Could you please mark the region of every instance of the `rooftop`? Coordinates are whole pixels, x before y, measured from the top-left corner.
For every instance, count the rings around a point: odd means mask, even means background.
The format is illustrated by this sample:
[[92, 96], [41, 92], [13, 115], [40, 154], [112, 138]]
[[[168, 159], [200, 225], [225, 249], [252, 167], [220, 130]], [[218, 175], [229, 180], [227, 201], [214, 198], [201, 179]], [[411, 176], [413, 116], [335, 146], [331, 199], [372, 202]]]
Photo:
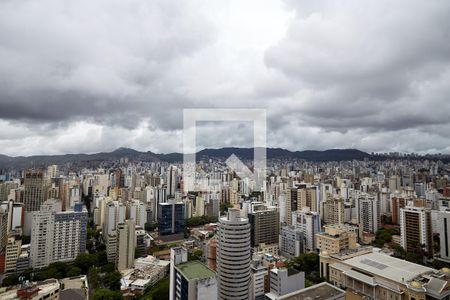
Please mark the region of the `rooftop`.
[[363, 270], [372, 274], [403, 284], [421, 274], [433, 271], [433, 269], [420, 265], [379, 253], [368, 253], [370, 254], [365, 254], [345, 260], [344, 263], [352, 267]]
[[343, 299], [345, 295], [345, 291], [342, 290], [328, 283], [324, 282], [295, 292], [279, 297], [273, 298], [271, 299], [296, 300], [309, 300], [307, 299], [322, 300]]
[[195, 279], [203, 279], [213, 277], [217, 274], [203, 264], [198, 261], [191, 261], [189, 262], [183, 263], [176, 266], [183, 274], [188, 280]]

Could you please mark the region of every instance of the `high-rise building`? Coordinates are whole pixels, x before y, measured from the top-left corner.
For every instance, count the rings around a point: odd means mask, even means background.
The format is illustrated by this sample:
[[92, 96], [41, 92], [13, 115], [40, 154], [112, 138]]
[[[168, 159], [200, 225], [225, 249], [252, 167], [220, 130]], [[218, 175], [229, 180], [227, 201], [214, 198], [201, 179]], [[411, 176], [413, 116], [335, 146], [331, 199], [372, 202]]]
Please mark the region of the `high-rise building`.
[[59, 176], [58, 167], [57, 165], [51, 165], [47, 167], [47, 178], [51, 179], [52, 178], [58, 177]]
[[177, 168], [174, 166], [170, 166], [167, 171], [167, 190], [168, 198], [172, 198], [175, 197], [175, 193], [177, 186]]
[[407, 200], [405, 198], [393, 197], [391, 200], [391, 205], [392, 219], [392, 223], [395, 224], [399, 224], [400, 222], [400, 210], [406, 206], [406, 204]]
[[287, 210], [286, 197], [286, 193], [281, 193], [278, 197], [278, 203], [280, 219], [280, 223], [285, 224], [291, 224], [286, 222], [288, 221], [287, 214]]
[[16, 240], [16, 238], [14, 237], [8, 237], [8, 242], [6, 246], [5, 257], [5, 273], [10, 272], [15, 272], [16, 270], [16, 264], [20, 254], [21, 254], [21, 244], [22, 246], [21, 240]]
[[317, 246], [321, 253], [336, 254], [344, 250], [350, 249], [354, 249], [358, 248], [357, 239], [357, 227], [342, 224], [340, 225], [335, 225], [325, 226], [325, 231], [316, 235], [317, 241]]
[[125, 222], [126, 216], [126, 206], [121, 203], [117, 201], [111, 201], [111, 199], [103, 201], [101, 205], [105, 207], [102, 209], [103, 215], [102, 217], [103, 221], [102, 236], [106, 246], [106, 249], [108, 262], [115, 262], [116, 257], [117, 245], [117, 231], [116, 233], [117, 224]]
[[251, 246], [256, 247], [263, 243], [266, 244], [273, 244], [278, 243], [279, 237], [279, 230], [280, 226], [279, 217], [278, 211], [274, 208], [269, 208], [264, 205], [259, 205], [254, 207], [254, 210], [248, 214], [248, 218], [251, 226]]
[[440, 211], [438, 214], [437, 228], [439, 233], [440, 243], [440, 258], [449, 262], [450, 262], [450, 208], [443, 211]]
[[307, 208], [312, 211], [318, 211], [319, 207], [318, 206], [318, 194], [316, 186], [310, 186], [306, 184], [298, 184], [295, 188], [291, 188], [287, 191], [286, 206], [286, 212], [287, 220], [288, 224], [292, 224], [292, 215], [291, 215], [293, 211], [301, 210]]
[[53, 259], [55, 261], [72, 261], [81, 253], [85, 252], [87, 233], [88, 214], [86, 208], [80, 203], [75, 203], [73, 211], [65, 211], [54, 214], [55, 222], [55, 227], [54, 232], [55, 236], [54, 240]]
[[250, 267], [251, 258], [250, 231], [250, 225], [247, 218], [243, 218], [239, 209], [229, 209], [227, 215], [219, 219], [217, 250], [217, 269], [219, 285], [218, 299], [223, 300], [245, 300], [250, 299], [251, 284]]
[[136, 244], [135, 224], [133, 220], [127, 220], [123, 223], [119, 223], [117, 226], [117, 241], [116, 245], [117, 247], [115, 263], [118, 270], [120, 271], [131, 268], [134, 264]]
[[294, 226], [285, 225], [281, 227], [279, 238], [279, 248], [280, 254], [284, 256], [289, 258], [298, 256], [302, 253], [304, 253], [305, 244], [305, 240], [303, 232], [301, 229]]
[[433, 253], [433, 244], [431, 210], [422, 206], [410, 206], [408, 205], [400, 211], [401, 246], [408, 252], [416, 252], [418, 248], [425, 246], [425, 250], [430, 257]]
[[416, 182], [414, 185], [415, 192], [418, 198], [423, 198], [425, 197], [425, 193], [426, 189], [425, 188], [425, 184], [422, 182]]
[[133, 219], [138, 226], [144, 227], [147, 221], [147, 216], [146, 207], [145, 203], [144, 203], [139, 200], [133, 200], [129, 202], [128, 207], [128, 217], [129, 219]]
[[171, 249], [170, 276], [170, 283], [169, 300], [208, 300], [217, 299], [217, 284], [216, 273], [200, 262], [198, 261], [188, 261], [187, 256], [187, 249], [180, 247], [175, 247]]
[[328, 195], [327, 200], [323, 202], [322, 201], [323, 209], [322, 208], [323, 216], [323, 221], [328, 225], [339, 224], [343, 224], [344, 222], [344, 203], [343, 199], [339, 198], [335, 198], [330, 195]]
[[380, 209], [380, 200], [376, 197], [365, 194], [361, 196], [357, 199], [358, 211], [358, 222], [361, 235], [363, 232], [370, 233], [376, 233], [379, 229], [381, 222]]
[[309, 210], [309, 208], [305, 208], [300, 211], [292, 212], [292, 225], [301, 230], [302, 233], [305, 240], [304, 245], [304, 251], [309, 252], [315, 252], [317, 248], [316, 241], [316, 234], [320, 232], [320, 217], [319, 213]]
[[33, 268], [39, 268], [44, 267], [53, 262], [60, 261], [72, 261], [81, 253], [85, 252], [86, 243], [88, 214], [86, 208], [80, 203], [76, 204], [73, 211], [61, 211], [61, 204], [54, 199], [49, 199], [42, 205], [40, 210], [33, 213], [30, 250], [30, 263]]
[[8, 233], [8, 212], [6, 209], [0, 208], [0, 254], [4, 254], [5, 248], [7, 243]]
[[[0, 202], [6, 201], [10, 200], [10, 195], [15, 195], [15, 194], [14, 190], [18, 188], [18, 184], [12, 181], [8, 181], [10, 182], [0, 182]], [[17, 199], [12, 199], [15, 200]]]
[[42, 203], [44, 203], [46, 196], [45, 180], [44, 175], [41, 171], [30, 171], [25, 174], [24, 183], [24, 201], [25, 211], [29, 212], [32, 211], [38, 211], [40, 208]]
[[285, 209], [286, 215], [286, 220], [288, 224], [292, 224], [292, 212], [298, 210], [298, 190], [295, 188], [291, 188], [287, 190], [286, 197], [286, 211]]
[[401, 181], [399, 176], [395, 175], [389, 178], [389, 190], [392, 192], [399, 191], [401, 186]]
[[13, 232], [21, 232], [24, 224], [24, 210], [23, 203], [15, 203], [11, 201], [10, 200], [9, 211], [10, 216], [9, 225], [9, 230]]
[[55, 220], [54, 215], [58, 209], [58, 202], [54, 199], [50, 199], [41, 205], [40, 211], [33, 212], [32, 219], [32, 225], [30, 247], [30, 265], [34, 268], [41, 268], [46, 266], [53, 262], [53, 257]]
[[183, 232], [185, 224], [185, 220], [184, 215], [185, 215], [184, 206], [184, 202], [177, 202], [171, 201], [167, 203], [158, 203], [158, 228], [159, 234], [164, 235], [175, 234]]

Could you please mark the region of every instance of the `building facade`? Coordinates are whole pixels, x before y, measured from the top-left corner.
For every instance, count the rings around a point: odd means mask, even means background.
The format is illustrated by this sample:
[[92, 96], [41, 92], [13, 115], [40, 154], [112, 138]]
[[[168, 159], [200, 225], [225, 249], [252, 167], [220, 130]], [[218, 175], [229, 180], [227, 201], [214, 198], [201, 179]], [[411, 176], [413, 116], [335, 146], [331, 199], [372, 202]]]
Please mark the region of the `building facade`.
[[293, 226], [286, 226], [281, 227], [279, 238], [279, 248], [280, 254], [288, 258], [293, 257], [299, 256], [300, 254], [305, 252], [304, 247], [305, 249], [305, 239], [302, 230]]
[[29, 212], [32, 211], [38, 211], [46, 199], [46, 191], [45, 180], [43, 172], [39, 171], [30, 171], [25, 174], [24, 183], [24, 201], [25, 211]]
[[182, 202], [170, 202], [166, 203], [158, 203], [158, 228], [159, 234], [164, 235], [175, 234], [183, 232], [185, 224], [185, 220], [184, 203]]
[[309, 252], [314, 252], [317, 250], [316, 239], [316, 234], [320, 232], [320, 217], [319, 213], [312, 211], [309, 208], [305, 208], [300, 211], [293, 212], [292, 219], [292, 225], [301, 230], [303, 234], [305, 242], [304, 245], [304, 251]]
[[438, 214], [437, 228], [439, 233], [440, 241], [440, 258], [445, 261], [450, 262], [450, 209], [445, 209], [447, 210], [441, 211]]
[[329, 226], [324, 226], [325, 231], [316, 235], [317, 241], [318, 249], [322, 252], [330, 254], [335, 254], [340, 252], [344, 250], [350, 250], [358, 248], [357, 239], [357, 228], [349, 225], [333, 225]]
[[256, 247], [263, 243], [266, 244], [273, 244], [278, 243], [279, 229], [280, 228], [279, 215], [276, 209], [271, 209], [264, 206], [259, 209], [249, 213], [248, 217], [251, 227], [251, 246]]
[[239, 209], [229, 209], [227, 216], [219, 219], [217, 250], [217, 269], [219, 286], [218, 293], [218, 299], [223, 300], [246, 300], [250, 298], [251, 285], [250, 266], [251, 259], [250, 230], [250, 225], [247, 218], [243, 218]]
[[60, 261], [73, 261], [81, 253], [85, 252], [86, 243], [88, 215], [86, 208], [80, 203], [76, 204], [73, 211], [68, 211], [60, 212], [60, 206], [55, 199], [50, 199], [44, 203], [39, 211], [33, 212], [32, 227], [30, 249], [30, 263], [33, 268], [39, 268], [44, 267], [53, 262]]
[[407, 206], [400, 210], [401, 245], [406, 251], [415, 252], [419, 248], [423, 248], [427, 253], [430, 258], [433, 254], [433, 243], [432, 228], [431, 211], [425, 207]]

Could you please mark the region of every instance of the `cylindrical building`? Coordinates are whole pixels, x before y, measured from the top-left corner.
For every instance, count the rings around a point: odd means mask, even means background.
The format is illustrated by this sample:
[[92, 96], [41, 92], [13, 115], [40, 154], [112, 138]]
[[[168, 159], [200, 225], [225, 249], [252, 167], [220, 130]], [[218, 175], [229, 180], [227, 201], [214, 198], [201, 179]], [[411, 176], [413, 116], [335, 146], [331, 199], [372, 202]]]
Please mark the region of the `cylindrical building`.
[[229, 209], [226, 217], [220, 218], [217, 243], [217, 271], [219, 284], [218, 299], [226, 300], [246, 300], [251, 298], [250, 291], [251, 280], [250, 273], [251, 254], [250, 239], [250, 225], [247, 218], [242, 218], [239, 209]]

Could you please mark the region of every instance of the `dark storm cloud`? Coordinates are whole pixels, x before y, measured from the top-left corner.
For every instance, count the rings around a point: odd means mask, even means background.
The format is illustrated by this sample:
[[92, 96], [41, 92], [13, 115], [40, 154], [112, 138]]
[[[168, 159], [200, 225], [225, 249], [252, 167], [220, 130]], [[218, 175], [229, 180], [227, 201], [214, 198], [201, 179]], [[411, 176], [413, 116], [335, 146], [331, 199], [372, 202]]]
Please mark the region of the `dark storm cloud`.
[[[122, 146], [161, 152], [181, 151], [183, 108], [268, 108], [268, 146], [283, 147], [294, 150], [356, 147], [368, 151], [435, 151], [450, 152], [450, 100], [450, 2], [409, 0], [395, 1], [381, 0], [293, 0], [241, 1], [237, 0], [211, 1], [190, 0], [148, 1], [63, 1], [49, 0], [35, 1], [0, 1], [0, 148], [0, 152], [13, 155], [39, 153], [93, 152], [110, 150]], [[216, 144], [243, 146], [251, 145], [252, 135], [238, 126], [217, 126], [203, 129], [203, 146], [212, 147]]]
[[82, 119], [105, 123], [122, 124], [126, 127], [133, 127], [144, 118], [154, 119], [164, 127], [173, 127], [169, 118], [160, 118], [165, 113], [189, 100], [174, 92], [170, 74], [180, 60], [191, 55], [212, 41], [213, 26], [201, 15], [194, 14], [195, 4], [182, 1], [148, 2], [132, 1], [101, 1], [97, 2], [83, 1], [75, 3], [45, 0], [39, 3], [27, 1], [2, 2], [0, 12], [0, 52], [2, 59], [0, 63], [0, 119], [39, 122], [56, 122]]
[[450, 106], [447, 96], [450, 92], [449, 77], [450, 57], [450, 3], [446, 1], [318, 1], [312, 4], [305, 1], [287, 1], [296, 12], [296, 16], [289, 26], [286, 36], [266, 52], [265, 61], [269, 67], [279, 70], [298, 85], [297, 95], [287, 95], [286, 106], [297, 105], [296, 114], [310, 125], [317, 126], [330, 130], [345, 131], [358, 128], [366, 128], [372, 132], [379, 130], [398, 130], [436, 124], [449, 124], [448, 114]]

